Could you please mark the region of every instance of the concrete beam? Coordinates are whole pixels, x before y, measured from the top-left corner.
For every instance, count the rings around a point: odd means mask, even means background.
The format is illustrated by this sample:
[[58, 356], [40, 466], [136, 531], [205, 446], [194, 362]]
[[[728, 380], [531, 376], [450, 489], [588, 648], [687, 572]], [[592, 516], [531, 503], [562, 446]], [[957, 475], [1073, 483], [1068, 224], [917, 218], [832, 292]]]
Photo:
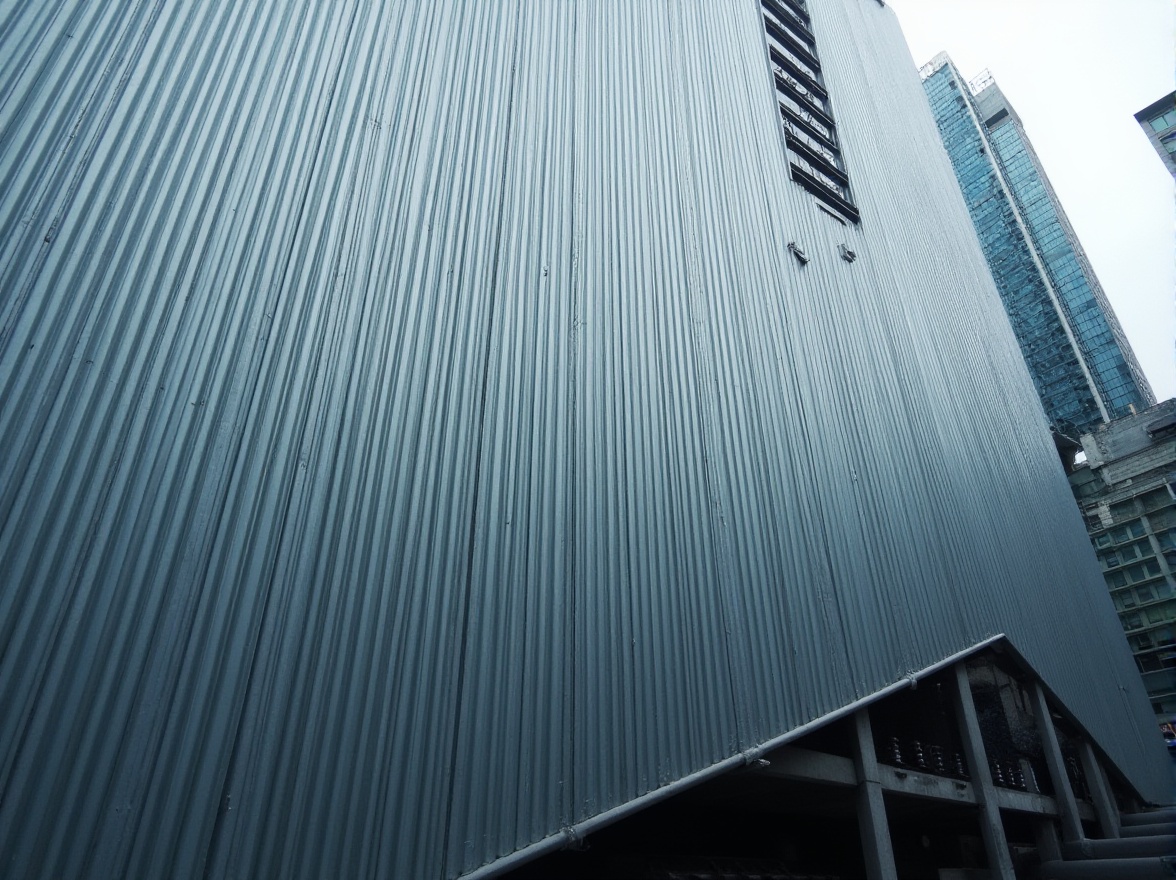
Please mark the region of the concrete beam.
[[1126, 825], [1121, 827], [1121, 837], [1142, 837], [1171, 834], [1176, 826], [1169, 822], [1158, 823], [1145, 825]]
[[1176, 856], [1176, 835], [1169, 834], [1149, 837], [1140, 837], [1099, 840], [1086, 839], [1078, 841], [1063, 842], [1062, 847], [1063, 859], [1070, 861], [1087, 860], [1100, 860], [1122, 858], [1142, 858], [1156, 856]]
[[991, 875], [996, 880], [1015, 880], [1013, 865], [1002, 822], [998, 802], [978, 721], [965, 663], [961, 662], [954, 667], [955, 685], [953, 689], [953, 699], [963, 747], [973, 782], [973, 787], [980, 809], [980, 823]]
[[[763, 775], [789, 781], [813, 783], [849, 788], [857, 785], [858, 775], [852, 759], [785, 745], [771, 754], [771, 765], [757, 772]], [[875, 762], [874, 779], [885, 793], [969, 805], [978, 805], [973, 784], [962, 780], [943, 777], [906, 768], [898, 768]], [[999, 809], [1052, 818], [1059, 814], [1053, 798], [1046, 795], [993, 786], [993, 795]]]
[[1055, 818], [1058, 814], [1056, 802], [1049, 796], [1037, 793], [994, 787], [994, 795], [999, 807], [1003, 810]]
[[863, 708], [854, 714], [855, 752], [854, 765], [859, 782], [857, 802], [857, 812], [866, 870], [868, 880], [898, 880], [882, 787], [878, 777], [880, 769], [877, 762], [868, 708]]
[[1081, 841], [1085, 836], [1081, 823], [1077, 803], [1066, 772], [1064, 761], [1046, 697], [1039, 682], [1034, 681], [1030, 688], [1034, 711], [1048, 769], [1054, 789], [1064, 841]]
[[793, 746], [784, 746], [770, 754], [770, 766], [758, 772], [770, 776], [791, 781], [810, 782], [839, 786], [852, 787], [858, 785], [858, 776], [852, 759], [809, 750]]
[[1100, 763], [1089, 740], [1084, 739], [1081, 744], [1080, 755], [1083, 768], [1091, 794], [1094, 808], [1102, 834], [1104, 838], [1115, 838], [1120, 836], [1120, 826], [1118, 809], [1113, 799]]
[[[851, 759], [786, 745], [771, 754], [771, 765], [757, 773], [784, 780], [847, 787], [856, 786], [859, 776]], [[872, 781], [877, 782], [885, 793], [974, 806], [979, 803], [972, 783], [921, 772], [907, 768], [897, 768], [875, 762]], [[993, 786], [993, 797], [999, 809], [1052, 818], [1059, 814], [1054, 798], [1044, 795]]]
[[1176, 874], [1176, 859], [1160, 857], [1149, 858], [1070, 862], [1052, 861], [1043, 863], [1039, 870], [1039, 880], [1171, 880]]
[[889, 792], [915, 797], [974, 805], [977, 801], [972, 785], [967, 782], [920, 772], [886, 766], [881, 766], [879, 770], [879, 782], [883, 789]]
[[1161, 809], [1121, 814], [1121, 822], [1122, 826], [1142, 825], [1164, 823], [1176, 823], [1176, 808]]

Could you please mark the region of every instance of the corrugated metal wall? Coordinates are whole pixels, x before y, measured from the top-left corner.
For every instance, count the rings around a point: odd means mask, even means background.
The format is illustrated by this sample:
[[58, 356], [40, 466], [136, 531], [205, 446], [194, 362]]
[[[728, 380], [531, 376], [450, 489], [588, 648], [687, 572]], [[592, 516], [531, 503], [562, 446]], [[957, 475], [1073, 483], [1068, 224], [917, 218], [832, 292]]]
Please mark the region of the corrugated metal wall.
[[[1163, 768], [1139, 684], [895, 20], [874, 0], [809, 0], [862, 224], [842, 228], [788, 178], [755, 2], [625, 0], [105, 2], [11, 0], [0, 7], [0, 871], [10, 876], [457, 876], [791, 729], [1002, 630], [1145, 792]], [[786, 252], [792, 240], [813, 256], [803, 268]]]

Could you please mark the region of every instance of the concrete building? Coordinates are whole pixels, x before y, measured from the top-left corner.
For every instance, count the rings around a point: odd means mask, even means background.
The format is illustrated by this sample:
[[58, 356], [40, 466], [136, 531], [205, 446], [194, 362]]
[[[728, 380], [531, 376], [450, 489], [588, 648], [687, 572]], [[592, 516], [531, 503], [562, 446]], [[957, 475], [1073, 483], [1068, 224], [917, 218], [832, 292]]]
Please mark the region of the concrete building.
[[1075, 444], [1079, 435], [1105, 422], [1150, 407], [1156, 401], [1099, 283], [1027, 137], [1019, 117], [990, 76], [983, 75], [972, 83], [966, 82], [946, 55], [940, 55], [922, 69], [925, 90], [994, 278], [1052, 428]]
[[1176, 498], [1176, 400], [1169, 400], [1138, 414], [1119, 419], [1081, 438], [1086, 460], [1069, 476], [1083, 513], [1115, 605], [1157, 716], [1166, 723], [1176, 712]]
[[1176, 91], [1156, 101], [1134, 115], [1168, 170], [1176, 179]]
[[[710, 821], [664, 824], [673, 857], [769, 858], [775, 876], [918, 878], [976, 870], [1010, 880], [1028, 856], [1064, 874], [1075, 860], [1168, 845], [1119, 836], [1119, 814], [1167, 798], [1167, 758], [1023, 362], [892, 10], [874, 0], [628, 0], [624, 2], [304, 0], [166, 3], [19, 0], [4, 7], [0, 57], [0, 876], [18, 878], [484, 878], [538, 868], [538, 859], [622, 852], [634, 823], [735, 785], [745, 822]], [[641, 865], [664, 879], [678, 869], [647, 849]]]

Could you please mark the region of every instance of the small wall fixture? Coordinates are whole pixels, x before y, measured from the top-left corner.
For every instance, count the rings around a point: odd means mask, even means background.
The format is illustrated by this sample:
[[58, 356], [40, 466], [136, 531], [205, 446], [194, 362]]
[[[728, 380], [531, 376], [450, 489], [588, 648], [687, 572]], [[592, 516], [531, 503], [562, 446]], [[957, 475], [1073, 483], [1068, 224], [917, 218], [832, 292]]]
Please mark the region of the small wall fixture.
[[842, 259], [851, 263], [855, 261], [857, 257], [856, 253], [848, 248], [845, 244], [839, 244], [839, 253]]
[[806, 264], [811, 260], [800, 246], [795, 242], [789, 242], [787, 248], [801, 264]]

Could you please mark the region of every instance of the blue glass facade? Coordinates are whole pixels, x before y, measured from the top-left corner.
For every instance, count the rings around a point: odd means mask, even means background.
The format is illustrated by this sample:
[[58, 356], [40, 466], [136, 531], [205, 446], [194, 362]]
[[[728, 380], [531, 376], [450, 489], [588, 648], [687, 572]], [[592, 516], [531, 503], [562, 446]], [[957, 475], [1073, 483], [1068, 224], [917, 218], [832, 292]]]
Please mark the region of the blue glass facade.
[[924, 86], [990, 267], [1049, 420], [1057, 430], [1075, 437], [1103, 422], [1152, 406], [1154, 399], [1081, 248], [1015, 115], [992, 84], [978, 97], [973, 95], [952, 64], [947, 60], [925, 73]]

